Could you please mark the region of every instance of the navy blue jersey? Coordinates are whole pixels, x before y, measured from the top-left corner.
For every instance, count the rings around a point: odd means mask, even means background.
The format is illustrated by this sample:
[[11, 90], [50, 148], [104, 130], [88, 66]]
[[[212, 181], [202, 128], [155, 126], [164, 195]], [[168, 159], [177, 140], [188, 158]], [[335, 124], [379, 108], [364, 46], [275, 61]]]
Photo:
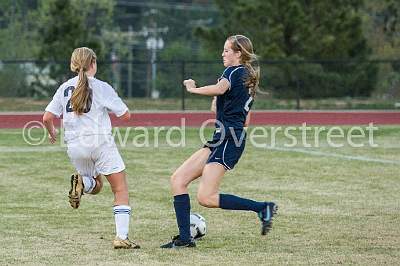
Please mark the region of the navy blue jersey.
[[[241, 65], [237, 66], [231, 66], [226, 68], [220, 78], [221, 79], [226, 78], [230, 84], [230, 88], [222, 95], [217, 96], [216, 107], [216, 118], [224, 127], [226, 136], [230, 136], [233, 131], [240, 134], [243, 130], [247, 115], [253, 103], [253, 99], [249, 93], [249, 88], [245, 86], [245, 81], [248, 75], [248, 70], [244, 66]], [[217, 121], [216, 126], [218, 133], [220, 125]]]

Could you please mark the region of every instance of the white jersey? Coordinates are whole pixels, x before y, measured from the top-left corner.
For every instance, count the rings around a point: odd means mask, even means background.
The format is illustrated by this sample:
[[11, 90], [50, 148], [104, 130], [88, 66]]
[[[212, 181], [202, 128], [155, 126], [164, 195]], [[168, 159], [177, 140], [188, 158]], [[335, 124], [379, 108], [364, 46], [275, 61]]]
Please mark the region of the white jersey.
[[76, 87], [78, 82], [78, 75], [62, 84], [58, 89], [52, 100], [48, 105], [45, 110], [52, 113], [58, 117], [63, 116], [63, 124], [65, 132], [65, 142], [67, 143], [72, 140], [81, 136], [98, 135], [111, 135], [112, 126], [108, 112], [112, 112], [118, 117], [128, 111], [127, 107], [111, 86], [107, 83], [92, 77], [88, 77], [89, 82], [89, 86], [92, 91], [92, 102], [88, 109], [89, 110], [81, 115], [78, 115], [73, 112], [71, 107], [70, 100], [73, 91]]

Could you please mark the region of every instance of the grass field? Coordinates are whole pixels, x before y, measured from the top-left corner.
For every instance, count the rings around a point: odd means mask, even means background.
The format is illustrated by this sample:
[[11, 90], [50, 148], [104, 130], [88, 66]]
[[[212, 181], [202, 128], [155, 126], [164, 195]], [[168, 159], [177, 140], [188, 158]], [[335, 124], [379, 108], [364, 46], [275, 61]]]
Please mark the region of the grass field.
[[[259, 148], [247, 143], [246, 151], [236, 168], [224, 177], [222, 191], [260, 200], [274, 200], [279, 204], [280, 210], [270, 234], [264, 237], [259, 234], [259, 223], [254, 213], [207, 209], [199, 206], [195, 200], [197, 183], [192, 184], [190, 191], [193, 211], [202, 214], [207, 220], [208, 232], [196, 249], [174, 250], [162, 250], [158, 247], [177, 232], [169, 187], [169, 176], [180, 163], [200, 146], [197, 129], [188, 129], [186, 133], [186, 148], [170, 148], [161, 139], [158, 147], [135, 147], [129, 144], [120, 149], [127, 167], [132, 213], [130, 238], [141, 244], [143, 249], [133, 251], [113, 250], [110, 245], [114, 235], [114, 223], [112, 211], [112, 194], [107, 181], [102, 192], [95, 196], [84, 196], [79, 210], [73, 210], [68, 204], [69, 175], [74, 171], [61, 144], [53, 146], [48, 145], [30, 146], [23, 141], [21, 130], [0, 130], [0, 236], [0, 265], [202, 265], [302, 265], [317, 264], [400, 265], [400, 187], [399, 174], [400, 162], [399, 127], [379, 127], [374, 139], [378, 147], [351, 148], [348, 144], [341, 148], [332, 148], [324, 141], [320, 141], [320, 147], [303, 148], [299, 147], [284, 150]], [[285, 142], [283, 134], [277, 134], [277, 147]], [[42, 132], [36, 129], [34, 136], [41, 136]], [[131, 133], [128, 137], [128, 143], [135, 136]]]
[[[328, 98], [326, 99], [313, 99], [301, 100], [300, 105], [302, 110], [358, 110], [362, 109], [371, 110], [395, 110], [399, 108], [400, 99], [385, 99], [363, 98], [358, 99], [350, 98]], [[130, 110], [181, 110], [182, 105], [180, 97], [176, 98], [162, 99], [134, 98], [124, 99]], [[0, 111], [43, 111], [51, 99], [41, 99], [43, 100], [28, 98], [0, 98]], [[258, 110], [292, 110], [296, 109], [296, 99], [275, 99], [261, 95], [255, 100], [254, 108]], [[185, 99], [185, 110], [210, 110], [210, 97], [193, 96]]]

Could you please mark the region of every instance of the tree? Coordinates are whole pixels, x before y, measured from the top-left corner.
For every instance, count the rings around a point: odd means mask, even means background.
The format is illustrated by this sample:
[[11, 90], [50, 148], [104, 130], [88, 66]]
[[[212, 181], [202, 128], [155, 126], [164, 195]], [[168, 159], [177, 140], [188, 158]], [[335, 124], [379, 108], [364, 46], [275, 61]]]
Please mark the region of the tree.
[[282, 2], [278, 0], [263, 1], [257, 0], [232, 0], [228, 5], [222, 0], [215, 0], [220, 12], [221, 22], [219, 26], [211, 29], [201, 28], [197, 29], [197, 36], [204, 40], [208, 47], [219, 48], [227, 36], [234, 34], [244, 34], [252, 39], [259, 55], [264, 58], [273, 59], [287, 58], [310, 59], [364, 58], [368, 56], [370, 51], [367, 46], [367, 41], [362, 32], [362, 22], [359, 10], [362, 6], [363, 0], [340, 0], [332, 1], [310, 0], [291, 0]]
[[81, 46], [86, 46], [94, 49], [101, 60], [105, 55], [104, 46], [104, 41], [101, 36], [103, 30], [112, 28], [112, 20], [113, 2], [104, 0], [100, 1], [88, 0], [84, 1], [70, 0], [50, 0], [48, 1], [42, 1], [39, 10], [39, 29], [41, 37], [42, 46], [39, 55], [39, 59], [52, 60], [65, 60], [69, 58], [74, 48]]
[[[181, 95], [182, 64], [179, 62], [185, 60], [196, 60], [203, 59], [203, 54], [200, 54], [199, 43], [193, 34], [193, 28], [197, 25], [202, 25], [212, 23], [212, 17], [215, 13], [215, 10], [209, 10], [210, 5], [203, 0], [201, 5], [196, 3], [201, 1], [184, 1], [188, 4], [180, 4], [181, 1], [166, 3], [168, 1], [150, 0], [139, 6], [125, 2], [118, 6], [118, 19], [120, 26], [124, 25], [126, 30], [130, 26], [132, 31], [136, 33], [137, 40], [133, 47], [135, 58], [150, 63], [140, 68], [135, 68], [133, 80], [136, 82], [133, 96], [150, 96], [154, 84], [152, 78], [152, 67], [151, 60], [156, 58], [156, 87], [160, 97], [175, 97]], [[158, 40], [162, 39], [164, 44], [162, 49], [153, 50], [146, 46], [146, 42], [151, 38]], [[190, 64], [185, 64], [186, 71], [190, 68]], [[168, 62], [159, 62], [162, 61], [174, 61], [174, 63]], [[144, 76], [147, 82], [142, 82]]]
[[[89, 0], [82, 1], [74, 0], [50, 0], [46, 1], [41, 1], [36, 15], [38, 20], [38, 24], [40, 49], [38, 53], [38, 58], [46, 61], [50, 60], [55, 62], [48, 65], [42, 66], [42, 69], [50, 68], [49, 74], [51, 79], [55, 80], [59, 83], [67, 78], [66, 74], [69, 72], [69, 59], [73, 50], [77, 47], [85, 46], [93, 49], [96, 53], [99, 60], [105, 59], [106, 53], [105, 46], [106, 42], [102, 37], [103, 32], [112, 28], [112, 15], [114, 3], [110, 1], [103, 0], [99, 1]], [[55, 91], [54, 86], [46, 88], [49, 91]], [[100, 71], [99, 75], [105, 74]], [[46, 83], [41, 85], [47, 87]], [[42, 71], [39, 75], [43, 75]]]
[[[365, 23], [364, 28], [370, 44], [373, 50], [373, 58], [383, 59], [400, 60], [400, 37], [398, 33], [399, 32], [400, 14], [400, 2], [396, 0], [375, 1], [371, 0], [366, 0], [365, 13], [364, 19]], [[378, 73], [378, 82], [379, 86], [375, 91], [375, 95], [378, 96], [387, 98], [400, 97], [400, 64], [398, 60], [397, 62], [385, 63], [380, 64], [380, 68]]]
[[[286, 1], [274, 0], [265, 1], [257, 0], [231, 0], [228, 5], [222, 0], [216, 0], [220, 13], [221, 22], [218, 27], [209, 29], [200, 27], [196, 32], [208, 48], [219, 52], [226, 37], [235, 34], [243, 34], [251, 38], [258, 54], [263, 59], [292, 59], [319, 60], [352, 59], [363, 60], [368, 58], [371, 52], [363, 32], [360, 10], [363, 6], [363, 0], [337, 0], [333, 1], [313, 0], [290, 0]], [[356, 85], [349, 76], [366, 76], [361, 74], [375, 72], [367, 66], [356, 68], [352, 65], [340, 65], [324, 64], [316, 67], [304, 64], [295, 66], [284, 64], [278, 68], [274, 67], [274, 71], [283, 76], [276, 79], [279, 84], [269, 84], [273, 87], [279, 87], [276, 93], [283, 96], [294, 96], [297, 86], [301, 85], [301, 94], [305, 97], [313, 97], [317, 85], [319, 90], [318, 97], [343, 95], [353, 96], [368, 95], [373, 88], [374, 80], [374, 75], [356, 86], [343, 88], [343, 85], [350, 86]], [[324, 82], [324, 76], [330, 77], [328, 82]], [[318, 84], [311, 84], [315, 81], [319, 81]], [[332, 77], [335, 81], [332, 85]], [[363, 87], [360, 91], [359, 86]]]
[[[5, 0], [0, 2], [0, 60], [33, 59], [35, 56], [39, 46], [36, 41], [37, 33], [34, 29], [34, 23], [29, 8], [32, 8], [36, 5], [29, 6], [29, 1], [17, 0]], [[28, 72], [25, 65], [20, 63], [3, 63], [0, 61], [0, 96], [20, 96], [25, 94], [27, 86], [25, 78]]]
[[400, 2], [395, 0], [376, 1], [372, 0], [366, 0], [364, 11], [364, 30], [373, 50], [374, 57], [390, 59], [391, 58], [396, 59], [396, 55], [400, 55], [400, 36], [398, 35], [398, 31], [400, 20]]

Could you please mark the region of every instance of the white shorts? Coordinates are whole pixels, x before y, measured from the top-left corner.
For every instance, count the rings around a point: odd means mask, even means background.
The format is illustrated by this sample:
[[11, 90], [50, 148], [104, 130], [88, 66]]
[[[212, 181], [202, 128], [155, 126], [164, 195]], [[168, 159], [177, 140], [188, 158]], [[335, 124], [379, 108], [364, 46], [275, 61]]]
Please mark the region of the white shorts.
[[83, 136], [73, 140], [67, 144], [67, 153], [72, 163], [79, 174], [83, 176], [91, 176], [95, 177], [100, 174], [107, 175], [120, 172], [125, 169], [125, 165], [120, 155], [112, 136], [108, 135], [94, 135], [90, 136]]

